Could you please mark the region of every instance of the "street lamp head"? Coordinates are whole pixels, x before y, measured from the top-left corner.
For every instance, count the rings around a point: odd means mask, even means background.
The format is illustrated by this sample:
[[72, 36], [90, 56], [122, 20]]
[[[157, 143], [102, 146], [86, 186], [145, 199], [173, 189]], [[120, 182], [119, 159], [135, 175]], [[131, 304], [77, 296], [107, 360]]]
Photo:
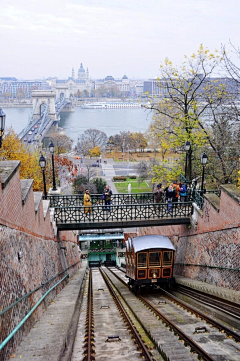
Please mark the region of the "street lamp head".
[[201, 156], [201, 164], [204, 166], [207, 164], [208, 158], [207, 154], [204, 152], [203, 153]]
[[2, 137], [4, 132], [5, 126], [5, 121], [6, 115], [0, 107], [0, 149], [2, 145]]
[[45, 170], [46, 165], [46, 161], [45, 157], [41, 154], [39, 161], [39, 164], [42, 170]]
[[52, 141], [49, 143], [49, 150], [51, 154], [54, 154], [55, 148], [55, 147]]
[[191, 143], [188, 141], [187, 141], [184, 146], [185, 150], [185, 151], [189, 151], [191, 147]]
[[1, 135], [3, 134], [5, 127], [5, 123], [6, 115], [0, 107], [0, 131]]

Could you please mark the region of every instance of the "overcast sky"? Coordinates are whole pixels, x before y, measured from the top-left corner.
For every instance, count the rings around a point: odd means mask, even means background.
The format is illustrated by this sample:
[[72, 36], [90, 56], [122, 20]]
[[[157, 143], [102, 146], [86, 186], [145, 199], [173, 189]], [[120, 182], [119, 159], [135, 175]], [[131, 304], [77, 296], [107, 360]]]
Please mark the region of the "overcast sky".
[[76, 75], [81, 62], [85, 68], [89, 68], [90, 78], [103, 78], [109, 75], [119, 79], [125, 74], [131, 78], [147, 78], [158, 75], [160, 63], [168, 56], [176, 65], [182, 62], [185, 54], [190, 55], [198, 49], [201, 43], [212, 51], [231, 41], [236, 47], [240, 46], [240, 22], [239, 18], [240, 10], [240, 0], [84, 0], [0, 0], [0, 22], [1, 36], [0, 77], [13, 76], [22, 79], [40, 79], [51, 76], [56, 76], [60, 79], [70, 76], [73, 67]]

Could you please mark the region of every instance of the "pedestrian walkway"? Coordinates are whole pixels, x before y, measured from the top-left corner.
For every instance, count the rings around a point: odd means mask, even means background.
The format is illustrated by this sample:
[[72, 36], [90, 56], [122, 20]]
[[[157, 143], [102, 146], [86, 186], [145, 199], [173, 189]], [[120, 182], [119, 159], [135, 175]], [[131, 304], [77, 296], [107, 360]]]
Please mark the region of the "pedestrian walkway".
[[[118, 192], [113, 181], [112, 180], [115, 175], [116, 177], [116, 174], [113, 166], [114, 166], [115, 163], [113, 159], [102, 159], [102, 164], [101, 162], [103, 173], [103, 177], [106, 181], [110, 188], [114, 194], [117, 194]], [[105, 164], [104, 162], [105, 160]]]
[[73, 345], [75, 332], [75, 327], [77, 327], [78, 313], [81, 301], [83, 291], [83, 287], [87, 264], [87, 260], [82, 260], [81, 267], [69, 281], [69, 282], [49, 306], [41, 318], [24, 338], [18, 347], [15, 354], [15, 359], [19, 359], [27, 361], [52, 361], [65, 360], [64, 356], [70, 353]]

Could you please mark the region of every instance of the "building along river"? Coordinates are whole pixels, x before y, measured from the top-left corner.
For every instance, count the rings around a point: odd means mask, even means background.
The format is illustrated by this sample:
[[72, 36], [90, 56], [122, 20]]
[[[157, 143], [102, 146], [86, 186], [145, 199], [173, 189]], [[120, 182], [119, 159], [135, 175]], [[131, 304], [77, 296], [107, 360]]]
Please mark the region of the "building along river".
[[[122, 131], [139, 132], [145, 132], [150, 124], [153, 113], [148, 109], [143, 108], [119, 109], [84, 109], [80, 107], [75, 107], [75, 112], [60, 112], [60, 119], [59, 127], [65, 128], [66, 133], [74, 142], [76, 144], [79, 136], [86, 130], [90, 128], [100, 130], [106, 133], [107, 136], [118, 134]], [[32, 108], [2, 108], [6, 114], [6, 128], [12, 127], [18, 135], [24, 127], [25, 128], [28, 122], [28, 119], [32, 111]]]

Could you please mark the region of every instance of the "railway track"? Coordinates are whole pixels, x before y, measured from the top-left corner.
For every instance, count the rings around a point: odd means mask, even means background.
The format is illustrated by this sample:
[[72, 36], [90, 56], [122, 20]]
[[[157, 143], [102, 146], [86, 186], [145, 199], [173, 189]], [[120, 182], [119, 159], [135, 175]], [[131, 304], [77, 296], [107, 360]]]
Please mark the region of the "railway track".
[[[239, 360], [240, 350], [240, 335], [223, 325], [218, 323], [207, 316], [188, 306], [170, 294], [163, 293], [159, 299], [159, 294], [154, 296], [139, 297], [142, 303], [152, 312], [170, 329], [185, 343], [204, 360], [213, 360], [217, 361], [230, 360]], [[125, 285], [123, 277], [115, 274], [119, 274], [119, 270], [114, 270], [115, 277], [118, 277], [118, 281]], [[145, 327], [148, 321], [144, 320]], [[179, 341], [176, 340], [175, 347]], [[169, 336], [169, 344], [171, 339]]]
[[[163, 360], [156, 352], [154, 356], [149, 348], [153, 348], [153, 345], [145, 333], [143, 339], [140, 336], [139, 326], [137, 327], [129, 316], [126, 310], [127, 306], [121, 302], [119, 296], [103, 270], [97, 269], [90, 269], [89, 275], [85, 289], [82, 307], [80, 314], [78, 329], [75, 339], [75, 343], [72, 354], [71, 360], [82, 360], [87, 361], [102, 360], [136, 360], [161, 361]], [[84, 321], [85, 321], [85, 331], [82, 330]]]
[[175, 290], [176, 292], [191, 298], [199, 302], [200, 301], [201, 303], [211, 307], [224, 313], [231, 317], [233, 317], [239, 321], [240, 321], [240, 305], [237, 304], [220, 298], [215, 296], [211, 296], [205, 293], [200, 291], [194, 290], [186, 286], [181, 285], [177, 284]]

